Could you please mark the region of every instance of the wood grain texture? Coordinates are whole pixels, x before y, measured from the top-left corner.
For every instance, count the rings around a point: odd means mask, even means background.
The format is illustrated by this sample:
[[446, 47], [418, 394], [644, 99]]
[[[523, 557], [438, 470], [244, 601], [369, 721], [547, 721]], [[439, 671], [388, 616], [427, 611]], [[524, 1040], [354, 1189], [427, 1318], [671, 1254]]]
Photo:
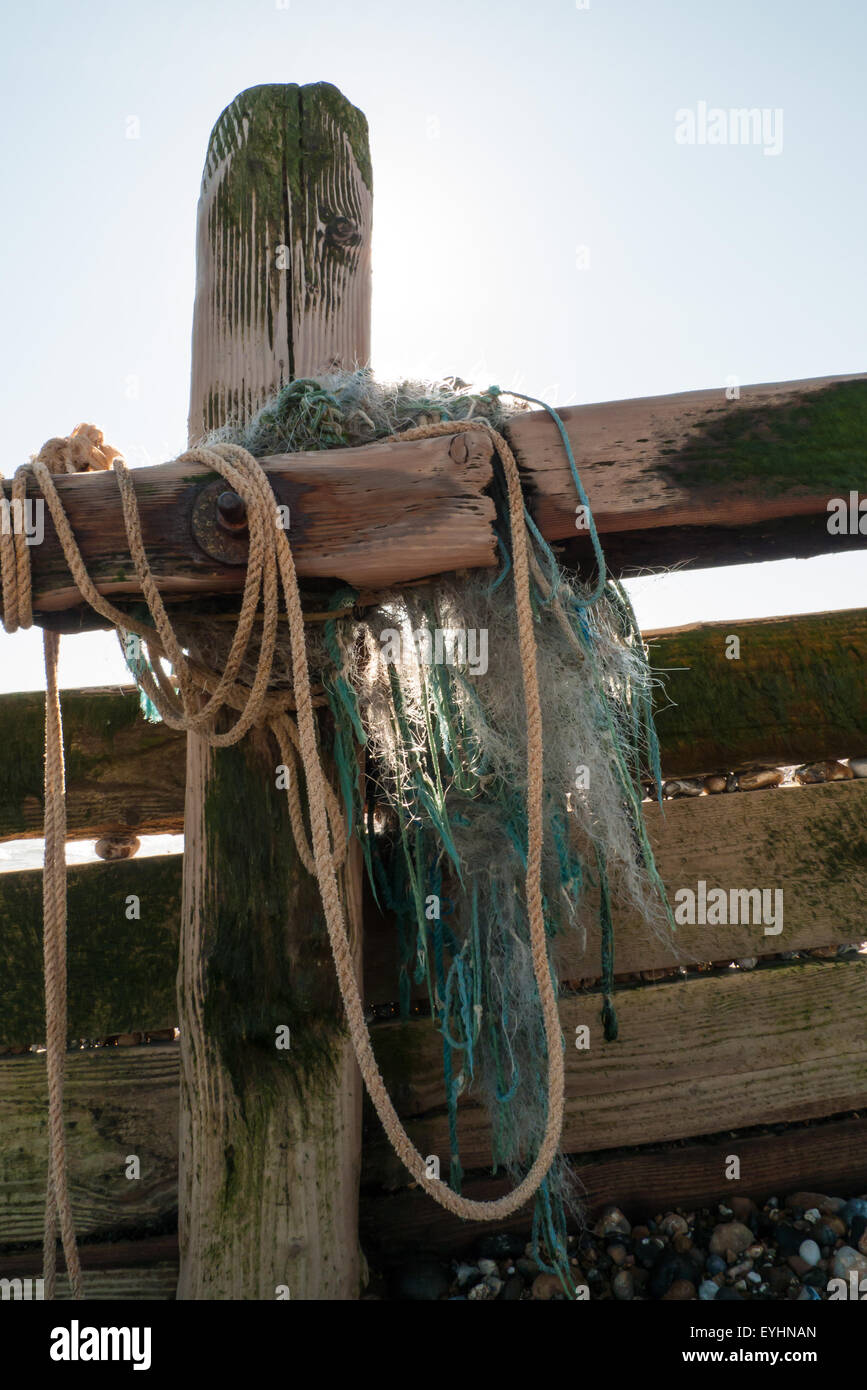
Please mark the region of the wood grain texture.
[[[780, 888], [783, 894], [783, 931], [777, 935], [765, 934], [763, 925], [682, 925], [674, 936], [656, 937], [637, 914], [614, 906], [615, 971], [619, 975], [697, 963], [720, 962], [854, 942], [866, 937], [863, 903], [867, 894], [867, 779], [670, 801], [663, 808], [645, 801], [643, 809], [658, 868], [671, 899], [679, 888], [696, 890], [700, 879], [709, 888]], [[398, 942], [395, 925], [371, 906], [365, 916], [365, 984], [368, 1003], [384, 1003], [397, 998]], [[576, 930], [554, 939], [553, 956], [560, 981], [599, 979], [601, 954], [597, 899], [590, 893], [581, 916], [584, 938]], [[424, 987], [412, 984], [411, 997], [425, 998]]]
[[[92, 839], [108, 834], [129, 832], [182, 833], [184, 785], [183, 738], [163, 724], [148, 724], [141, 715], [137, 690], [116, 687], [61, 691], [66, 769], [67, 838]], [[38, 692], [0, 695], [0, 840], [42, 837], [44, 826], [44, 696]]]
[[[650, 987], [618, 993], [619, 1042], [602, 1043], [597, 994], [562, 1001], [561, 1020], [567, 1042], [567, 1111], [564, 1149], [575, 1156], [591, 1207], [612, 1200], [636, 1209], [672, 1201], [697, 1202], [724, 1192], [721, 1150], [742, 1155], [742, 1190], [757, 1198], [783, 1185], [864, 1191], [863, 1121], [853, 1121], [834, 1139], [825, 1125], [810, 1128], [768, 1149], [765, 1138], [740, 1137], [732, 1149], [719, 1132], [838, 1115], [867, 1104], [867, 1040], [858, 1036], [865, 1000], [864, 963], [816, 963]], [[176, 1205], [178, 1047], [167, 1045], [69, 1056], [71, 1170], [75, 1216], [86, 1233], [118, 1233], [155, 1223], [162, 1229]], [[31, 1056], [0, 1060], [0, 1245], [36, 1244], [41, 1237], [44, 1170], [44, 1062]], [[374, 1027], [374, 1045], [397, 1107], [424, 1153], [446, 1153], [446, 1124], [442, 1112], [441, 1047], [428, 1021]], [[365, 1137], [363, 1175], [365, 1190], [405, 1187], [406, 1179], [371, 1115]], [[479, 1106], [462, 1104], [462, 1154], [467, 1170], [486, 1168], [487, 1126]], [[406, 1237], [464, 1227], [430, 1205], [429, 1216], [406, 1209]], [[655, 1154], [609, 1153], [631, 1145], [667, 1144], [702, 1134], [716, 1136], [706, 1144]], [[130, 1183], [117, 1165], [132, 1151], [144, 1154], [142, 1181]], [[382, 1212], [383, 1232], [390, 1241], [401, 1222], [388, 1218], [389, 1207], [367, 1204], [362, 1224], [369, 1231], [373, 1212]], [[590, 1024], [591, 1050], [583, 1054], [568, 1046], [577, 1022]], [[274, 1239], [269, 1228], [260, 1229], [263, 1244]]]
[[[275, 456], [262, 462], [279, 504], [290, 507], [289, 537], [301, 579], [338, 578], [359, 587], [397, 584], [456, 568], [493, 565], [495, 557], [494, 502], [484, 492], [492, 477], [490, 438], [481, 431], [465, 436], [470, 454], [450, 452], [454, 437], [445, 436], [408, 444], [380, 442], [358, 449]], [[243, 587], [247, 566], [225, 564], [205, 553], [193, 536], [193, 509], [199, 493], [217, 475], [193, 462], [174, 462], [132, 471], [146, 553], [160, 591], [169, 598], [238, 591]], [[101, 593], [113, 598], [140, 597], [141, 590], [130, 558], [115, 475], [93, 473], [58, 478], [57, 487], [92, 580]], [[43, 615], [76, 606], [80, 601], [47, 508], [44, 541], [30, 550], [35, 605]]]
[[[791, 763], [856, 755], [867, 750], [867, 695], [862, 673], [867, 669], [867, 609], [791, 617], [705, 624], [644, 632], [652, 666], [663, 683], [656, 693], [656, 718], [665, 777], [685, 776], [743, 765], [755, 759]], [[93, 689], [62, 692], [67, 770], [67, 808], [69, 838], [87, 838], [127, 830], [177, 833], [183, 830], [182, 734], [143, 721], [134, 689]], [[37, 692], [0, 696], [0, 840], [42, 835], [42, 783], [44, 703]], [[741, 638], [741, 659], [728, 661], [724, 653], [731, 633]]]
[[[287, 828], [286, 794], [277, 785], [278, 753], [267, 732], [259, 730], [234, 747], [214, 751], [193, 734], [188, 738], [183, 902], [178, 989], [182, 1052], [178, 1298], [273, 1299], [277, 1285], [288, 1285], [294, 1298], [355, 1299], [360, 1287], [357, 1214], [362, 1082], [343, 1028], [340, 1002], [315, 880], [304, 871]], [[328, 83], [303, 88], [271, 86], [242, 93], [220, 119], [211, 138], [199, 207], [199, 276], [194, 320], [190, 434], [248, 413], [279, 384], [337, 363], [349, 366], [369, 359], [370, 170], [365, 119]], [[360, 969], [360, 846], [354, 845], [341, 872], [341, 893], [350, 937]], [[336, 501], [347, 530], [360, 520], [346, 514], [348, 491]], [[271, 260], [273, 235], [279, 235], [282, 264]], [[278, 1031], [289, 1028], [289, 1049], [277, 1049]], [[307, 463], [318, 476], [322, 456], [312, 456]]]
[[[665, 777], [673, 777], [731, 769], [759, 759], [779, 765], [856, 756], [867, 750], [867, 609], [853, 609], [788, 617], [699, 624], [643, 634], [652, 667], [664, 683], [654, 704]], [[730, 636], [739, 638], [739, 658], [727, 658]]]
[[[615, 967], [617, 975], [839, 945], [867, 937], [862, 907], [867, 893], [867, 779], [666, 802], [664, 815], [656, 805], [644, 805], [658, 864], [669, 893], [705, 880], [709, 887], [758, 886], [783, 888], [783, 933], [767, 936], [758, 925], [683, 925], [674, 939], [657, 939], [635, 914], [615, 913]], [[70, 1036], [93, 1037], [176, 1024], [175, 985], [182, 855], [72, 868], [69, 881]], [[0, 1045], [29, 1043], [41, 1037], [43, 1018], [41, 946], [41, 872], [0, 874]], [[382, 1005], [395, 999], [398, 991], [398, 938], [393, 922], [381, 914], [367, 891], [364, 906], [364, 990], [367, 1003]], [[586, 944], [575, 933], [555, 940], [555, 958], [559, 979], [592, 981], [599, 977], [601, 952], [594, 899], [589, 897], [585, 916]], [[313, 900], [303, 909], [310, 912], [312, 949], [326, 951]], [[142, 920], [127, 920], [124, 907], [129, 893], [140, 895]], [[413, 986], [412, 997], [424, 998], [423, 988]]]
[[[867, 545], [867, 526], [841, 536], [828, 532], [828, 502], [863, 486], [861, 442], [867, 423], [867, 378], [851, 376], [743, 388], [738, 402], [715, 390], [567, 408], [562, 413], [612, 573], [657, 566], [713, 565], [830, 553]], [[449, 437], [309, 455], [279, 456], [264, 462], [280, 503], [290, 506], [299, 573], [381, 587], [459, 568], [490, 566], [495, 554], [492, 507], [483, 490], [489, 478], [486, 440], [474, 438], [474, 468], [448, 464]], [[224, 264], [222, 257], [210, 267], [225, 266], [227, 302], [197, 294], [197, 309], [204, 317], [194, 343], [194, 418], [220, 419], [220, 410], [258, 403], [285, 377], [288, 355], [276, 330], [257, 349], [261, 307], [233, 278], [246, 276], [247, 261]], [[145, 544], [163, 593], [187, 595], [238, 590], [244, 570], [208, 558], [191, 537], [192, 504], [206, 474], [192, 465], [165, 464], [134, 472]], [[565, 543], [564, 561], [584, 568], [590, 555], [587, 539], [575, 527], [576, 490], [555, 424], [545, 412], [529, 412], [516, 418], [508, 428], [523, 474], [529, 509], [546, 539]], [[96, 474], [61, 479], [58, 485], [88, 567], [102, 593], [136, 595], [114, 477]], [[45, 541], [30, 551], [36, 606], [44, 615], [79, 603], [47, 514]], [[237, 346], [217, 354], [221, 386], [212, 400], [201, 383], [212, 356], [206, 329], [219, 309], [224, 334]], [[320, 295], [304, 296], [317, 323], [324, 309]], [[351, 292], [344, 297], [362, 332], [363, 316]], [[308, 324], [298, 341], [309, 346]], [[308, 358], [292, 357], [301, 372]], [[231, 371], [240, 384], [229, 390]], [[251, 326], [238, 306], [253, 315]]]
[[[727, 1134], [723, 1140], [693, 1141], [679, 1147], [642, 1148], [594, 1156], [572, 1155], [572, 1162], [588, 1220], [592, 1221], [605, 1206], [616, 1205], [635, 1223], [677, 1206], [686, 1211], [742, 1194], [759, 1202], [800, 1189], [848, 1197], [867, 1189], [867, 1119], [855, 1118], [792, 1127], [774, 1135]], [[405, 1189], [389, 1194], [363, 1193], [360, 1208], [361, 1240], [369, 1259], [391, 1260], [420, 1248], [456, 1255], [465, 1252], [475, 1239], [497, 1230], [530, 1231], [533, 1213], [532, 1202], [513, 1217], [497, 1223], [460, 1222], [446, 1215], [420, 1191]], [[508, 1180], [469, 1175], [462, 1185], [462, 1193], [472, 1200], [491, 1200], [510, 1190]], [[741, 1158], [741, 1176], [737, 1184], [725, 1177], [726, 1159], [734, 1152]]]
[[[619, 537], [618, 555], [628, 554], [631, 533], [666, 529], [667, 564], [686, 563], [700, 555], [703, 563], [733, 563], [741, 534], [725, 556], [714, 561], [702, 552], [700, 533], [705, 528], [764, 533], [768, 540], [776, 527], [776, 556], [833, 553], [848, 543], [865, 546], [867, 535], [833, 536], [828, 533], [828, 501], [863, 487], [864, 473], [860, 445], [867, 422], [867, 375], [742, 386], [738, 399], [728, 400], [724, 388], [573, 407], [561, 413], [605, 549]], [[517, 418], [509, 430], [523, 472], [531, 510], [546, 539], [576, 541], [576, 500], [574, 484], [555, 424], [545, 412]], [[632, 557], [635, 565], [654, 563], [651, 535]], [[792, 517], [810, 521], [806, 531], [790, 524]], [[761, 558], [754, 543], [745, 559]], [[654, 561], [666, 563], [665, 549]]]
[[222, 113], [211, 132], [202, 180], [197, 230], [197, 267], [189, 437], [193, 443], [229, 419], [246, 419], [283, 384], [298, 377], [368, 363], [370, 342], [372, 182], [366, 118], [331, 84], [268, 84], [244, 90]]
[[[622, 990], [615, 998], [621, 1033], [617, 1042], [604, 1043], [600, 1018], [601, 996], [592, 994], [561, 1000], [560, 1016], [567, 1049], [567, 1098], [563, 1137], [564, 1152], [580, 1152], [674, 1140], [731, 1129], [835, 1115], [867, 1104], [867, 1035], [858, 1024], [867, 1003], [867, 962], [812, 963]], [[415, 1146], [424, 1154], [439, 1154], [444, 1166], [449, 1152], [447, 1120], [442, 1092], [442, 1042], [428, 1019], [383, 1025], [374, 1029], [374, 1048], [384, 1077]], [[471, 1099], [459, 1103], [460, 1157], [466, 1170], [490, 1165], [490, 1127], [483, 1108]], [[397, 1164], [375, 1121], [366, 1130], [365, 1178], [396, 1186], [404, 1184]], [[570, 1044], [579, 1023], [590, 1026], [590, 1049], [580, 1052]]]
[[[71, 1202], [78, 1237], [163, 1227], [177, 1204], [178, 1103], [179, 1045], [168, 1043], [125, 1049], [103, 1049], [67, 1055], [65, 1109]], [[0, 1247], [40, 1242], [44, 1219], [47, 1140], [47, 1094], [44, 1056], [31, 1055], [0, 1059]], [[142, 1162], [139, 1179], [126, 1178], [127, 1155], [137, 1154]]]

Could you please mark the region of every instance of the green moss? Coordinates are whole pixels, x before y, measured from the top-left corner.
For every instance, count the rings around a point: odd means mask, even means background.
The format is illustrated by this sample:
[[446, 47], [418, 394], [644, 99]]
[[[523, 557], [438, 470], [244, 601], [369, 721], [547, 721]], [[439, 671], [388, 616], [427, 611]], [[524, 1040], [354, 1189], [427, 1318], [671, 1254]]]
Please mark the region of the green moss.
[[351, 104], [338, 88], [326, 82], [305, 85], [300, 88], [300, 108], [304, 118], [305, 134], [309, 128], [309, 113], [316, 111], [316, 123], [320, 124], [322, 115], [328, 116], [347, 137], [361, 177], [368, 190], [372, 190], [372, 166], [369, 148], [369, 131], [367, 119], [362, 112]]
[[[177, 855], [69, 868], [68, 881], [68, 1036], [92, 1038], [114, 1033], [171, 1026], [176, 1023], [177, 932], [180, 913], [182, 858]], [[0, 1038], [0, 1044], [30, 1044], [44, 1039], [44, 1003], [42, 953], [42, 874], [38, 870], [0, 875]], [[136, 894], [142, 911], [139, 921], [126, 919], [127, 897]]]
[[[665, 684], [658, 691], [655, 714], [665, 767], [684, 773], [710, 772], [724, 765], [731, 767], [754, 758], [775, 758], [781, 763], [802, 761], [806, 746], [814, 757], [846, 756], [860, 748], [865, 737], [863, 672], [867, 667], [867, 620], [861, 612], [844, 611], [752, 624], [733, 622], [664, 635], [650, 642], [650, 662]], [[726, 659], [726, 634], [740, 637], [740, 659]]]
[[766, 496], [799, 488], [831, 497], [865, 486], [864, 440], [867, 435], [867, 381], [839, 382], [816, 391], [800, 393], [778, 403], [707, 410], [705, 421], [676, 449], [659, 451], [667, 457], [658, 463], [658, 470], [684, 486], [754, 484], [757, 493]]

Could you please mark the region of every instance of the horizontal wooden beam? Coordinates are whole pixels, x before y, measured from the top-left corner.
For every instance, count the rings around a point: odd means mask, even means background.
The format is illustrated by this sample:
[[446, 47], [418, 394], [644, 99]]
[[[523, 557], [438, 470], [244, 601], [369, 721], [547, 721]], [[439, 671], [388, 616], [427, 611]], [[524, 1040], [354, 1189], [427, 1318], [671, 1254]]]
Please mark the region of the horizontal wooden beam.
[[[676, 1206], [687, 1211], [731, 1197], [732, 1183], [725, 1176], [728, 1156], [735, 1151], [741, 1161], [739, 1190], [759, 1203], [776, 1194], [781, 1202], [786, 1194], [802, 1190], [849, 1197], [864, 1188], [867, 1118], [848, 1118], [790, 1127], [772, 1134], [727, 1133], [723, 1139], [614, 1151], [593, 1156], [573, 1155], [571, 1160], [589, 1221], [605, 1206], [616, 1205], [635, 1223]], [[391, 1193], [363, 1192], [360, 1207], [360, 1236], [368, 1258], [393, 1259], [404, 1251], [435, 1250], [447, 1255], [466, 1251], [476, 1239], [500, 1230], [530, 1231], [533, 1213], [532, 1202], [515, 1215], [500, 1222], [460, 1222], [448, 1216], [421, 1191], [405, 1188]], [[509, 1191], [509, 1180], [471, 1175], [462, 1183], [462, 1194], [472, 1200], [491, 1200]]]
[[[862, 675], [867, 666], [867, 610], [861, 609], [793, 617], [721, 622], [644, 633], [652, 664], [662, 683], [656, 693], [656, 715], [664, 776], [674, 777], [732, 768], [758, 759], [781, 764], [858, 755], [867, 750], [867, 696]], [[137, 692], [116, 688], [62, 691], [67, 768], [67, 814], [69, 838], [91, 838], [124, 831], [180, 833], [183, 829], [184, 737], [162, 725], [148, 725], [140, 716]], [[0, 840], [40, 836], [43, 828], [43, 697], [36, 692], [0, 696]], [[738, 660], [726, 657], [732, 634], [741, 642]]]
[[[412, 444], [377, 443], [358, 449], [275, 456], [262, 461], [278, 503], [290, 509], [288, 533], [299, 575], [306, 580], [342, 580], [361, 587], [407, 582], [454, 569], [491, 565], [495, 562], [494, 503], [484, 492], [493, 477], [490, 437], [481, 432], [419, 440]], [[230, 564], [213, 556], [223, 536], [217, 525], [216, 501], [220, 477], [199, 464], [176, 461], [132, 471], [145, 549], [160, 590], [168, 596], [192, 598], [242, 589], [246, 573], [245, 551]], [[56, 485], [91, 576], [100, 593], [116, 597], [141, 595], [129, 553], [116, 478], [110, 472], [59, 477]], [[81, 603], [47, 509], [43, 542], [30, 548], [34, 604], [40, 613], [66, 609]], [[211, 487], [210, 502], [203, 506], [209, 550], [204, 549], [194, 533], [194, 508], [204, 490]]]
[[[719, 1141], [721, 1132], [844, 1115], [867, 1105], [867, 1039], [859, 1037], [867, 964], [814, 962], [735, 975], [640, 987], [617, 995], [621, 1037], [609, 1045], [601, 1039], [598, 995], [590, 994], [561, 1001], [561, 1020], [567, 1044], [579, 1022], [591, 1026], [591, 1048], [586, 1053], [567, 1046], [567, 1099], [564, 1150], [574, 1155], [592, 1207], [611, 1200], [646, 1211], [672, 1201], [697, 1203], [725, 1191], [722, 1152], [741, 1154], [743, 1188], [754, 1198], [804, 1184], [846, 1191], [849, 1183], [863, 1184], [863, 1121], [851, 1120], [833, 1143], [823, 1122], [771, 1150], [749, 1136]], [[73, 1208], [79, 1232], [97, 1238], [163, 1230], [177, 1208], [178, 1045], [74, 1053], [68, 1057], [68, 1148]], [[0, 1248], [38, 1244], [42, 1233], [45, 1169], [45, 1060], [32, 1055], [0, 1059]], [[428, 1019], [405, 1024], [382, 1024], [373, 1029], [374, 1049], [399, 1112], [423, 1153], [448, 1154], [447, 1126], [442, 1100], [441, 1041]], [[368, 1192], [405, 1187], [407, 1178], [371, 1115], [363, 1154], [362, 1185]], [[489, 1167], [488, 1125], [481, 1107], [461, 1102], [461, 1153], [467, 1172]], [[667, 1145], [704, 1134], [713, 1137], [691, 1152], [669, 1148], [657, 1154], [626, 1154], [630, 1146]], [[429, 1216], [407, 1214], [407, 1232], [433, 1222], [469, 1230], [437, 1210]], [[128, 1152], [142, 1156], [142, 1179], [131, 1183], [123, 1174]], [[367, 1205], [366, 1224], [377, 1209], [389, 1231], [387, 1208]]]
[[657, 694], [655, 713], [665, 777], [733, 770], [757, 760], [782, 765], [860, 755], [867, 751], [867, 609], [852, 609], [811, 615], [753, 620], [733, 620], [644, 633], [651, 664], [663, 684]]
[[[852, 1021], [862, 1018], [867, 962], [813, 962], [622, 990], [616, 1000], [620, 1028], [618, 1042], [606, 1043], [601, 1032], [601, 995], [589, 994], [561, 1000], [560, 1020], [566, 1042], [567, 1092], [563, 1137], [563, 1151], [588, 1153], [612, 1147], [665, 1142], [733, 1129], [827, 1116], [855, 1110], [867, 1104], [867, 1035]], [[378, 1025], [372, 1035], [379, 1067], [415, 1146], [425, 1155], [438, 1155], [446, 1172], [450, 1150], [442, 1076], [442, 1038], [428, 1019]], [[471, 1098], [459, 1102], [460, 1159], [467, 1170], [490, 1166], [490, 1125], [484, 1108]], [[376, 1122], [371, 1122], [365, 1158], [365, 1175], [388, 1186], [403, 1184], [399, 1163]], [[570, 1045], [579, 1024], [590, 1027], [590, 1047], [584, 1052]]]
[[[867, 422], [867, 376], [861, 374], [739, 387], [737, 398], [729, 399], [725, 387], [567, 408], [561, 412], [611, 568], [620, 572], [659, 566], [723, 565], [774, 558], [803, 557], [867, 545], [867, 529], [835, 536], [828, 532], [828, 501], [864, 488], [863, 440]], [[554, 423], [546, 413], [535, 412], [510, 422], [510, 435], [525, 476], [529, 507], [543, 535], [551, 541], [569, 541], [572, 560], [581, 561], [589, 554], [587, 541], [576, 532], [576, 488]]]
[[[867, 894], [867, 779], [677, 800], [644, 804], [645, 819], [658, 868], [671, 899], [681, 887], [697, 893], [699, 880], [709, 889], [763, 887], [782, 891], [783, 929], [778, 935], [765, 934], [763, 925], [682, 925], [674, 936], [655, 936], [637, 914], [614, 908], [615, 971], [619, 975], [713, 962], [721, 962], [855, 942], [867, 936], [862, 908]], [[399, 956], [397, 933], [391, 920], [376, 913], [373, 904], [365, 915], [365, 988], [368, 1003], [394, 1001]], [[600, 976], [601, 949], [596, 898], [591, 894], [586, 899], [582, 916], [584, 944], [578, 932], [566, 932], [554, 938], [553, 951], [559, 980], [591, 982]], [[411, 985], [412, 998], [425, 998], [425, 986]]]
[[[863, 483], [862, 445], [867, 421], [867, 376], [853, 376], [744, 387], [733, 401], [720, 389], [567, 408], [561, 414], [613, 569], [620, 572], [649, 565], [727, 564], [746, 559], [826, 553], [867, 544], [857, 523], [838, 536], [828, 530], [828, 501], [845, 499]], [[485, 492], [492, 477], [490, 441], [483, 432], [427, 440], [374, 444], [358, 449], [276, 456], [263, 461], [279, 503], [290, 507], [290, 534], [299, 573], [305, 579], [338, 579], [362, 587], [405, 583], [449, 570], [492, 565], [496, 555], [493, 502]], [[159, 587], [168, 595], [192, 597], [241, 589], [244, 564], [224, 564], [194, 538], [193, 508], [215, 476], [197, 465], [176, 462], [134, 471], [144, 540]], [[586, 529], [576, 527], [576, 490], [556, 427], [546, 412], [529, 412], [512, 419], [508, 429], [524, 475], [530, 511], [548, 541], [571, 541], [571, 562], [583, 564], [588, 554]], [[116, 481], [110, 474], [86, 474], [58, 479], [58, 488], [94, 581], [105, 595], [137, 596], [138, 587], [128, 554]], [[50, 518], [46, 513], [44, 542], [30, 548], [36, 606], [41, 614], [75, 607], [79, 603]], [[205, 511], [210, 532], [217, 537], [215, 493]], [[706, 531], [714, 532], [708, 554]]]
[[[175, 1298], [178, 1273], [178, 1233], [103, 1244], [82, 1244], [79, 1253], [83, 1274], [84, 1297], [89, 1300], [136, 1301], [171, 1300]], [[41, 1274], [41, 1252], [31, 1249], [10, 1254], [0, 1253], [0, 1278], [15, 1279], [39, 1278]], [[70, 1299], [72, 1294], [63, 1268], [58, 1271], [56, 1298], [62, 1300]]]
[[[184, 820], [185, 736], [161, 724], [150, 724], [142, 718], [137, 691], [115, 687], [61, 692], [66, 768], [68, 838], [87, 839], [122, 833], [182, 833]], [[38, 692], [0, 694], [0, 840], [42, 837], [44, 816], [44, 695]]]
[[[178, 1023], [175, 984], [178, 966], [178, 925], [180, 920], [182, 855], [173, 855], [70, 867], [68, 874], [68, 1038], [98, 1039], [109, 1035], [172, 1027]], [[42, 873], [38, 870], [0, 874], [0, 1046], [33, 1044], [44, 1040], [44, 991], [42, 969]]]
[[[867, 821], [867, 779], [665, 802], [664, 810], [647, 802], [644, 809], [660, 872], [670, 894], [704, 880], [709, 887], [779, 887], [783, 894], [783, 931], [769, 936], [759, 925], [683, 925], [674, 938], [657, 938], [637, 915], [615, 912], [615, 967], [618, 975], [844, 944], [864, 937], [863, 903], [867, 894], [867, 861], [863, 828]], [[69, 1036], [90, 1038], [162, 1028], [176, 1024], [175, 988], [182, 855], [73, 867], [69, 873]], [[43, 1037], [40, 871], [0, 874], [0, 1046], [28, 1044]], [[368, 1004], [385, 1004], [398, 996], [398, 947], [395, 927], [368, 898], [365, 907], [364, 989]], [[599, 976], [601, 953], [595, 901], [588, 897], [585, 914], [586, 945], [572, 932], [555, 939], [555, 958], [559, 979], [591, 981]], [[127, 917], [129, 894], [139, 897], [141, 918]], [[413, 987], [413, 997], [423, 997], [423, 987]]]
[[[71, 1202], [78, 1237], [116, 1236], [126, 1231], [141, 1236], [147, 1232], [162, 1233], [177, 1204], [179, 1081], [179, 1044], [167, 1043], [120, 1050], [102, 1049], [71, 1053], [66, 1060], [65, 1114]], [[44, 1219], [47, 1097], [45, 1057], [33, 1055], [0, 1059], [0, 1248], [36, 1243]], [[133, 1181], [126, 1176], [127, 1157], [132, 1152], [141, 1159], [140, 1177]]]

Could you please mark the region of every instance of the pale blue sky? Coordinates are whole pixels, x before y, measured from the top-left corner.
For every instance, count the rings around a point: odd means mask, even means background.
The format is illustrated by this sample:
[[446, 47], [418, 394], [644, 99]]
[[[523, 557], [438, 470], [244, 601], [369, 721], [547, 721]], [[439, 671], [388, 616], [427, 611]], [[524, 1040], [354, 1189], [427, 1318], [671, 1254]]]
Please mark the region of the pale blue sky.
[[[459, 373], [482, 384], [517, 385], [562, 404], [699, 388], [861, 371], [867, 306], [864, 270], [867, 10], [849, 0], [680, 0], [591, 0], [587, 10], [568, 0], [445, 3], [241, 0], [81, 4], [49, 2], [6, 5], [0, 54], [5, 213], [0, 229], [6, 326], [0, 344], [4, 411], [3, 471], [8, 475], [48, 437], [92, 419], [132, 463], [166, 459], [185, 445], [196, 199], [208, 134], [221, 109], [243, 87], [270, 81], [332, 81], [369, 116], [374, 171], [374, 366], [381, 375]], [[695, 573], [633, 585], [643, 626], [865, 604], [867, 561], [858, 556]], [[770, 157], [754, 146], [682, 145], [675, 141], [675, 111], [707, 106], [782, 108], [782, 151]], [[112, 638], [66, 639], [61, 670], [65, 685], [116, 680], [122, 671]], [[0, 637], [0, 690], [41, 685], [41, 640], [32, 633]], [[577, 247], [589, 248], [589, 268], [577, 268]], [[127, 139], [128, 117], [140, 121], [140, 138]]]

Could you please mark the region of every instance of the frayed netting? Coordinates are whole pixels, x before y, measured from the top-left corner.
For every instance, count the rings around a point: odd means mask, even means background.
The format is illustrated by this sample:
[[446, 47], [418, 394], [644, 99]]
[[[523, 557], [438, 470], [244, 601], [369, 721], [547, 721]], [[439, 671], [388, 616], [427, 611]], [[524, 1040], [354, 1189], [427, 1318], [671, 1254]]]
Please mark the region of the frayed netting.
[[[355, 590], [342, 589], [318, 603], [335, 615], [308, 626], [309, 671], [333, 717], [336, 776], [349, 832], [360, 836], [373, 891], [398, 925], [397, 992], [406, 1017], [414, 989], [425, 988], [443, 1047], [443, 1073], [450, 1134], [449, 1181], [457, 1192], [463, 1180], [457, 1103], [462, 1095], [485, 1105], [492, 1121], [492, 1166], [517, 1180], [527, 1172], [545, 1130], [547, 1053], [530, 946], [525, 896], [527, 825], [526, 715], [520, 680], [508, 530], [500, 508], [501, 571], [447, 577], [379, 596], [375, 604], [359, 610]], [[635, 911], [661, 937], [674, 926], [649, 845], [641, 811], [642, 781], [660, 776], [652, 714], [652, 678], [630, 603], [620, 584], [609, 579], [592, 592], [560, 569], [538, 532], [532, 536], [535, 628], [544, 739], [544, 916], [548, 938], [576, 933], [583, 944], [594, 917], [601, 928], [604, 1037], [615, 1039], [613, 922], [621, 910]], [[497, 395], [473, 394], [460, 383], [380, 385], [365, 371], [293, 383], [248, 424], [216, 435], [263, 454], [358, 444], [429, 420], [483, 417], [503, 429], [509, 413]], [[537, 1256], [568, 1283], [567, 1216], [579, 1214], [581, 1192], [567, 1160], [559, 1158], [537, 1194], [534, 1234]], [[215, 619], [176, 618], [175, 629], [194, 657], [216, 671], [224, 664], [233, 629]], [[287, 644], [279, 640], [272, 684], [292, 688], [292, 666]], [[256, 668], [257, 640], [253, 637], [239, 676], [243, 679]], [[366, 777], [361, 780], [358, 752], [366, 751]]]

